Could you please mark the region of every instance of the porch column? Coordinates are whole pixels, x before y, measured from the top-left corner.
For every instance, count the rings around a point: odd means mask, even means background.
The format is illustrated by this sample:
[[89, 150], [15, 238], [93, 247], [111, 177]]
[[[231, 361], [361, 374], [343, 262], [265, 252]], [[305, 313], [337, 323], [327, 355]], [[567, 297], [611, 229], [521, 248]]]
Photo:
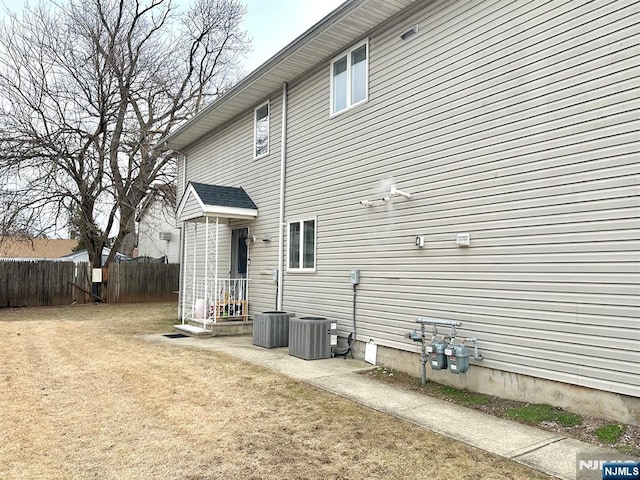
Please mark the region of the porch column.
[[186, 294], [187, 274], [187, 270], [186, 265], [188, 256], [187, 255], [188, 250], [187, 233], [187, 223], [183, 221], [182, 226], [182, 260], [181, 267], [183, 271], [182, 280], [181, 292], [182, 300], [181, 304], [179, 305], [182, 324], [184, 325], [185, 321], [186, 312], [185, 304], [186, 306]]
[[193, 253], [193, 277], [192, 282], [193, 280], [192, 287], [192, 318], [195, 318], [195, 308], [197, 285], [196, 281], [197, 275], [196, 277], [197, 263], [197, 223], [194, 222], [194, 230]]
[[214, 298], [215, 296], [214, 307], [215, 305], [214, 312], [214, 324], [217, 320], [218, 306], [218, 289], [219, 291], [218, 282], [218, 262], [219, 240], [219, 217], [216, 217], [215, 236], [215, 268], [214, 275], [215, 279], [214, 281], [215, 287], [215, 291]]
[[206, 321], [208, 318], [208, 307], [209, 303], [208, 294], [208, 284], [209, 262], [209, 218], [208, 215], [205, 219], [205, 260], [204, 265], [205, 269], [204, 282], [204, 295], [203, 295], [205, 307], [204, 319], [205, 321], [205, 328], [206, 326]]

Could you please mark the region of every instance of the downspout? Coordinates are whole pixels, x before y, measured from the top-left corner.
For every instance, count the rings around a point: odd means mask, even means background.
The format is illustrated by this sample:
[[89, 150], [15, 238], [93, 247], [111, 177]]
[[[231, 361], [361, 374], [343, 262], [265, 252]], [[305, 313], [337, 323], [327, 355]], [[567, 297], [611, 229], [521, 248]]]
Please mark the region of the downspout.
[[282, 312], [283, 304], [283, 281], [284, 277], [283, 273], [284, 261], [284, 224], [285, 202], [285, 187], [286, 165], [287, 129], [287, 119], [288, 101], [287, 97], [288, 93], [288, 86], [287, 82], [283, 82], [282, 89], [282, 112], [281, 149], [280, 176], [280, 202], [279, 217], [278, 240], [278, 263], [277, 296], [276, 309]]

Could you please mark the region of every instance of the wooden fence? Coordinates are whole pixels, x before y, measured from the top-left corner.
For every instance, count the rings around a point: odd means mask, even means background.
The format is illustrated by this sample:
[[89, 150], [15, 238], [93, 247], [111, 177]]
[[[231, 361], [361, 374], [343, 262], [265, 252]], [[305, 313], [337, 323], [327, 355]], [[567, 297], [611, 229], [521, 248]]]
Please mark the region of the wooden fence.
[[111, 303], [125, 303], [177, 301], [177, 292], [179, 288], [179, 279], [180, 269], [178, 264], [121, 262], [112, 264], [109, 268], [107, 276], [107, 301]]
[[[0, 261], [0, 307], [50, 306], [92, 302], [92, 272], [88, 263], [59, 262], [55, 261]], [[130, 303], [168, 301], [176, 300], [175, 292], [179, 285], [179, 264], [152, 264], [123, 262], [113, 264], [103, 271], [103, 283], [100, 289], [100, 297], [111, 303]]]

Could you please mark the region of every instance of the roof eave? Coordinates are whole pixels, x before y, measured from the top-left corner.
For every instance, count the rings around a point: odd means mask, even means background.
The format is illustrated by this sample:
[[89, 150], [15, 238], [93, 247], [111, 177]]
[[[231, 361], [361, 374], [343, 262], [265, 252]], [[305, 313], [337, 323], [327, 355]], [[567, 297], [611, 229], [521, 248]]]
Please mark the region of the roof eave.
[[[180, 152], [189, 145], [197, 141], [209, 132], [247, 110], [279, 89], [283, 82], [290, 82], [301, 76], [337, 52], [349, 42], [354, 42], [366, 35], [374, 26], [398, 13], [404, 6], [383, 13], [379, 12], [381, 0], [348, 0], [293, 41], [270, 59], [251, 73], [232, 88], [170, 134], [158, 141], [160, 147]], [[414, 0], [395, 3], [410, 5]], [[371, 18], [369, 23], [363, 20], [368, 14]], [[335, 43], [326, 41], [335, 38]], [[355, 17], [361, 17], [359, 23]]]

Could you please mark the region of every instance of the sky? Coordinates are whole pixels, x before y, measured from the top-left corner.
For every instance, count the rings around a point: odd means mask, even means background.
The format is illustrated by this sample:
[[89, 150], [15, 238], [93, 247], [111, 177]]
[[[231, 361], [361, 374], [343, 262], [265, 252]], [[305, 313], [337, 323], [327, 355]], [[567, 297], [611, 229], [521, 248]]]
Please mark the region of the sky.
[[[344, 2], [346, 0], [241, 0], [247, 7], [247, 13], [244, 20], [244, 26], [252, 40], [252, 52], [248, 53], [244, 62], [244, 69], [247, 74], [255, 69]], [[26, 0], [0, 0], [0, 10], [5, 11], [7, 9], [16, 12], [21, 11], [25, 4]], [[188, 5], [190, 0], [176, 0], [177, 4]], [[38, 0], [31, 0], [27, 3], [34, 4]]]
[[245, 17], [245, 27], [253, 41], [253, 52], [249, 54], [245, 66], [247, 72], [251, 71], [266, 61], [300, 35], [344, 2], [344, 0], [244, 0], [247, 7], [247, 13]]

